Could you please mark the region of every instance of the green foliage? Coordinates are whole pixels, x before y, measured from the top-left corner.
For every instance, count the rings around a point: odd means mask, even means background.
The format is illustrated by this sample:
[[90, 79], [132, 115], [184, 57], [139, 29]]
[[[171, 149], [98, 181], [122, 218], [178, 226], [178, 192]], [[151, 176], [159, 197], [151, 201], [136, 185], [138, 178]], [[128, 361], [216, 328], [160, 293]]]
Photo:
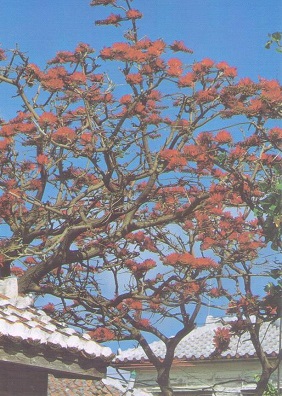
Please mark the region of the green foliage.
[[270, 49], [270, 48], [273, 44], [277, 46], [276, 51], [281, 53], [282, 51], [281, 39], [282, 37], [282, 32], [273, 32], [275, 33], [268, 34], [269, 38], [270, 39], [266, 42], [265, 47], [266, 49]]
[[[279, 393], [275, 385], [274, 385], [270, 383], [269, 382], [263, 394], [263, 396], [279, 396]], [[256, 381], [258, 381], [260, 377], [258, 376], [260, 375], [256, 375], [255, 378]]]
[[[282, 186], [282, 182], [278, 180], [277, 182], [270, 191], [260, 202], [260, 207], [255, 210], [256, 214], [259, 216], [265, 216], [264, 224], [263, 225], [265, 236], [266, 242], [271, 242], [273, 250], [279, 250], [282, 246]], [[267, 192], [267, 186], [260, 186]]]
[[263, 396], [277, 396], [279, 395], [278, 391], [275, 387], [274, 385], [270, 384], [269, 383], [266, 390], [263, 394]]

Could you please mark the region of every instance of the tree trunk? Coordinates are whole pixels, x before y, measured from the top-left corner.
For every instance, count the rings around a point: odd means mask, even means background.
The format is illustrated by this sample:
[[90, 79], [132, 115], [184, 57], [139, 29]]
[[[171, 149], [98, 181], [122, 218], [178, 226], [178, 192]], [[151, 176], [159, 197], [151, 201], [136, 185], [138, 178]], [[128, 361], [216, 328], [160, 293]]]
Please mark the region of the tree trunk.
[[162, 396], [173, 396], [174, 394], [173, 390], [170, 386], [170, 367], [163, 367], [165, 368], [158, 369], [158, 373], [157, 382], [161, 390], [162, 394]]
[[270, 377], [272, 372], [268, 370], [264, 370], [261, 375], [259, 381], [257, 382], [256, 393], [257, 396], [262, 396], [266, 390], [269, 382]]

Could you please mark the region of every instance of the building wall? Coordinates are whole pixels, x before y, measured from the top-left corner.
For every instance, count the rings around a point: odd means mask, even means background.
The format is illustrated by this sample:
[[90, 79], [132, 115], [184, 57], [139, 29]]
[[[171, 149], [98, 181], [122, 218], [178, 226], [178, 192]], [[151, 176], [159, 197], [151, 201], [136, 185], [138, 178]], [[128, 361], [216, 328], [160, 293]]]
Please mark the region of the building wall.
[[[235, 395], [239, 396], [247, 394], [252, 395], [246, 391], [255, 388], [254, 380], [256, 375], [260, 374], [261, 369], [259, 363], [252, 360], [240, 361], [225, 360], [223, 361], [195, 362], [193, 367], [177, 366], [172, 367], [171, 376], [171, 385], [174, 390], [176, 395], [209, 395], [226, 396]], [[144, 389], [155, 394], [159, 394], [159, 390], [156, 383], [156, 372], [152, 369], [137, 369], [135, 387]], [[275, 376], [273, 380], [275, 384]]]
[[47, 396], [48, 376], [47, 372], [42, 371], [35, 368], [31, 368], [21, 365], [12, 364], [7, 362], [0, 362], [0, 396]]

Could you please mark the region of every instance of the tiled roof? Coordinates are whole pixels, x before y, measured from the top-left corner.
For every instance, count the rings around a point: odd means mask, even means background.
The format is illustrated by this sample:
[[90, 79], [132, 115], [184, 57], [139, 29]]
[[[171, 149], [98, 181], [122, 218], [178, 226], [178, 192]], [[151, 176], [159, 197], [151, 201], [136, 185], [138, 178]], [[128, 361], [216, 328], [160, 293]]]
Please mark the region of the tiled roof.
[[[180, 359], [185, 361], [210, 359], [215, 349], [213, 342], [215, 331], [218, 327], [224, 327], [220, 319], [216, 318], [208, 317], [206, 324], [195, 329], [184, 338], [178, 345], [175, 351], [175, 359]], [[229, 348], [221, 354], [218, 358], [246, 358], [255, 357], [256, 353], [247, 333], [245, 333], [241, 336], [232, 336], [230, 341]], [[264, 350], [269, 357], [278, 355], [279, 345], [279, 326], [276, 324], [270, 324], [264, 323], [260, 332], [260, 336]], [[128, 349], [119, 353], [115, 360], [116, 364], [133, 362], [131, 363], [136, 363], [148, 361], [148, 359], [141, 347], [132, 349]], [[150, 346], [156, 355], [163, 359], [165, 355], [165, 344], [161, 341], [157, 341], [150, 344]]]
[[101, 396], [99, 395], [108, 396], [120, 396], [125, 393], [109, 385], [105, 385], [102, 381], [97, 381], [78, 379], [66, 379], [56, 378], [49, 374], [48, 383], [48, 396]]
[[[108, 379], [108, 378], [98, 381], [97, 380], [67, 379], [56, 378], [52, 375], [49, 375], [48, 380], [48, 396], [101, 396], [99, 395], [108, 396], [121, 396], [126, 394], [127, 390], [127, 383], [123, 381], [121, 382], [116, 379]], [[152, 396], [152, 394], [142, 390], [138, 389], [132, 389], [128, 391], [132, 396]]]
[[28, 297], [22, 297], [12, 300], [0, 294], [0, 346], [9, 343], [19, 345], [20, 343], [26, 346], [45, 351], [52, 352], [57, 355], [66, 352], [71, 355], [74, 355], [81, 360], [98, 359], [104, 362], [108, 362], [112, 360], [113, 355], [110, 348], [101, 346], [90, 338], [88, 334], [81, 334], [61, 323], [54, 320], [43, 311], [27, 306], [28, 301]]

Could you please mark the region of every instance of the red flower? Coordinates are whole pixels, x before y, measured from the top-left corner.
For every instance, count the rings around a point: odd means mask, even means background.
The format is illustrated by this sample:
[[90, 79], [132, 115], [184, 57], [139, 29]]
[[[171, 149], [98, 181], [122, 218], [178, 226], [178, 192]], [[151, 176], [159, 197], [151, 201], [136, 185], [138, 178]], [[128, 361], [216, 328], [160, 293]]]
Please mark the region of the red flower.
[[2, 61], [6, 59], [5, 51], [2, 49], [0, 49], [0, 61]]
[[28, 64], [26, 68], [26, 71], [28, 74], [29, 79], [30, 77], [34, 77], [39, 79], [42, 75], [43, 74], [37, 65], [33, 64]]
[[143, 327], [148, 327], [150, 326], [150, 322], [149, 319], [146, 319], [142, 318], [144, 319], [139, 319], [138, 323]]
[[95, 339], [97, 341], [109, 341], [114, 339], [115, 337], [115, 333], [106, 327], [100, 327], [98, 329], [97, 327], [94, 331], [90, 331], [88, 334], [89, 334], [91, 338]]
[[277, 143], [278, 143], [278, 141], [282, 139], [282, 128], [276, 127], [272, 128], [269, 132], [269, 138], [272, 142]]
[[216, 347], [217, 352], [221, 353], [222, 352], [228, 349], [231, 337], [230, 330], [227, 328], [222, 328], [218, 327], [214, 332], [215, 333], [214, 338], [214, 344]]
[[193, 268], [204, 269], [217, 267], [217, 263], [211, 259], [209, 258], [201, 258], [203, 257], [197, 258], [192, 255], [193, 254], [187, 253], [173, 253], [165, 257], [164, 263], [167, 265], [171, 265], [173, 266], [177, 265], [184, 266], [189, 266]]
[[170, 76], [176, 77], [181, 75], [182, 73], [182, 61], [177, 58], [170, 58], [167, 63], [169, 67], [168, 66], [167, 73]]
[[141, 83], [143, 79], [141, 74], [139, 73], [131, 73], [133, 74], [128, 74], [126, 77], [126, 81], [130, 84], [139, 84]]
[[131, 103], [132, 97], [130, 94], [127, 94], [125, 95], [120, 98], [120, 102], [121, 104], [125, 104], [126, 105]]
[[48, 164], [50, 159], [49, 158], [47, 155], [43, 154], [39, 154], [37, 157], [37, 163], [40, 165], [44, 165]]
[[84, 54], [82, 55], [93, 53], [94, 51], [94, 50], [89, 44], [83, 43], [79, 43], [76, 48], [75, 51], [75, 55], [77, 55]]
[[219, 69], [217, 70], [221, 70], [226, 77], [230, 77], [233, 78], [237, 76], [237, 69], [234, 67], [230, 67], [226, 62], [222, 61], [223, 62], [220, 62], [215, 66]]
[[44, 112], [39, 118], [39, 125], [53, 125], [57, 123], [57, 117], [52, 113], [48, 112]]
[[122, 19], [121, 15], [117, 14], [110, 14], [106, 19], [102, 20], [97, 20], [96, 23], [98, 25], [113, 25], [118, 26], [120, 21], [122, 20]]
[[54, 58], [49, 61], [48, 60], [48, 64], [62, 63], [75, 62], [76, 60], [76, 59], [73, 53], [69, 51], [61, 51], [56, 54], [55, 58]]
[[93, 137], [93, 134], [89, 132], [85, 132], [80, 135], [81, 143], [82, 144], [84, 145], [88, 143], [91, 143], [96, 140], [96, 137]]
[[214, 65], [214, 61], [208, 58], [206, 58], [201, 61], [202, 66], [204, 66], [206, 68], [210, 68]]
[[201, 148], [199, 146], [193, 145], [186, 145], [188, 146], [184, 146], [184, 151], [185, 155], [189, 158], [196, 159], [199, 155], [201, 152]]
[[81, 84], [85, 84], [86, 82], [86, 75], [84, 73], [80, 72], [75, 72], [69, 76], [68, 77], [68, 82], [70, 83]]
[[226, 68], [224, 71], [224, 75], [227, 77], [234, 78], [237, 76], [237, 68], [235, 67], [228, 67], [230, 68]]
[[52, 303], [48, 303], [47, 305], [43, 306], [42, 310], [43, 309], [46, 313], [53, 313], [55, 310], [55, 305]]
[[139, 19], [143, 17], [142, 13], [138, 10], [134, 9], [131, 9], [126, 12], [126, 16], [130, 19]]
[[220, 70], [225, 71], [226, 69], [230, 67], [227, 62], [223, 61], [218, 63], [217, 62], [216, 67]]
[[89, 76], [88, 75], [89, 80], [93, 82], [103, 82], [104, 80], [104, 75], [102, 74], [93, 74]]
[[129, 308], [135, 310], [141, 311], [143, 307], [143, 305], [141, 301], [137, 300], [129, 299], [125, 299], [127, 300], [124, 300], [125, 305]]
[[190, 72], [179, 78], [178, 83], [179, 87], [189, 87], [193, 86], [193, 85], [196, 80], [195, 74], [192, 72]]
[[0, 150], [4, 150], [8, 147], [11, 142], [12, 141], [8, 138], [4, 138], [3, 140], [0, 140]]
[[74, 140], [76, 136], [76, 134], [74, 130], [68, 127], [61, 127], [57, 129], [57, 131], [52, 134], [52, 137], [55, 142], [61, 143], [65, 144]]
[[214, 65], [214, 63], [211, 59], [207, 58], [206, 58], [199, 62], [194, 64], [192, 68], [194, 72], [200, 74], [208, 72], [210, 68]]
[[167, 161], [167, 165], [168, 169], [173, 169], [179, 167], [185, 166], [187, 163], [187, 161], [178, 150], [172, 149], [166, 149], [160, 152], [160, 158], [166, 161]]
[[221, 296], [221, 292], [220, 289], [216, 288], [212, 288], [209, 293], [210, 293], [211, 296], [216, 298]]
[[157, 57], [161, 55], [164, 51], [166, 47], [166, 45], [163, 40], [159, 39], [159, 40], [154, 41], [148, 49], [147, 51], [148, 55], [155, 56]]
[[228, 131], [224, 130], [220, 131], [219, 131], [215, 137], [215, 140], [219, 143], [230, 143], [232, 142], [232, 138], [230, 133]]
[[21, 268], [17, 266], [13, 266], [11, 269], [11, 273], [16, 276], [19, 277], [23, 275], [25, 271]]
[[203, 90], [197, 92], [196, 95], [196, 99], [197, 103], [206, 103], [212, 101], [216, 98], [217, 94], [217, 93], [216, 89], [212, 88], [211, 89]]
[[25, 259], [25, 263], [29, 265], [33, 264], [37, 264], [37, 261], [32, 257], [28, 257]]
[[144, 49], [148, 49], [152, 44], [152, 42], [149, 38], [146, 38], [142, 39], [136, 43], [136, 48], [144, 50]]
[[173, 51], [177, 52], [180, 51], [190, 53], [192, 54], [193, 52], [192, 50], [186, 47], [183, 41], [174, 41], [170, 47]]

